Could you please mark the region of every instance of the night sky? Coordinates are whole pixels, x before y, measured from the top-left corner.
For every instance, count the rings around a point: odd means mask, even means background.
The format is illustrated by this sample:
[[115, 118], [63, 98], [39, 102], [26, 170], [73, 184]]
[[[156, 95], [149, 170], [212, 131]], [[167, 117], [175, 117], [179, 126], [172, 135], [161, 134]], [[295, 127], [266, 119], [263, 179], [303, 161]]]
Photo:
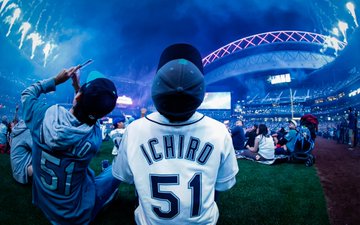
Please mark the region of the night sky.
[[[0, 0], [0, 70], [4, 73], [14, 73], [22, 75], [45, 78], [55, 74], [62, 69], [79, 64], [89, 59], [93, 59], [94, 63], [88, 66], [84, 71], [97, 70], [110, 77], [115, 79], [149, 83], [152, 78], [161, 52], [168, 45], [179, 42], [190, 43], [197, 47], [204, 58], [213, 51], [235, 40], [251, 35], [268, 31], [287, 30], [299, 30], [331, 35], [333, 27], [337, 26], [339, 20], [346, 22], [349, 27], [347, 33], [349, 41], [355, 28], [355, 21], [345, 6], [348, 1], [340, 0], [216, 0], [212, 1], [198, 0], [155, 0], [125, 1], [113, 0], [101, 1], [79, 0], [45, 1], [47, 0], [22, 1]], [[44, 42], [36, 48], [32, 59], [31, 40], [25, 38], [19, 50], [21, 35], [20, 27], [25, 22], [31, 23], [31, 27], [26, 35], [36, 31]], [[10, 23], [7, 19], [14, 13], [17, 7], [22, 11], [14, 23], [9, 33]], [[46, 43], [50, 43], [56, 46], [49, 54], [45, 64], [43, 49]], [[360, 5], [359, 1], [351, 0], [355, 5], [355, 9], [358, 14]], [[344, 36], [340, 34], [337, 38], [344, 41]]]

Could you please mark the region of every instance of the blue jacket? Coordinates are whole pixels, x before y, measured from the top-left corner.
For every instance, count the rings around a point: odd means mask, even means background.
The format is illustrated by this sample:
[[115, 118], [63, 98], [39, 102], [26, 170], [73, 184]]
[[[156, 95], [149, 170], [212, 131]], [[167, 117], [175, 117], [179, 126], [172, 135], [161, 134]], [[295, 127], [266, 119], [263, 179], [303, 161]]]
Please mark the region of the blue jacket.
[[96, 191], [94, 181], [94, 172], [88, 167], [91, 160], [98, 150], [102, 141], [100, 129], [98, 123], [91, 127], [85, 124], [80, 123], [69, 111], [62, 107], [57, 105], [50, 106], [38, 99], [40, 95], [55, 90], [55, 80], [52, 78], [34, 84], [24, 90], [21, 97], [24, 115], [23, 116], [27, 126], [30, 129], [33, 140], [33, 203], [41, 209], [52, 224], [88, 224], [92, 218], [92, 213], [95, 202]]
[[245, 139], [245, 134], [242, 126], [235, 126], [232, 130], [231, 128], [232, 139], [234, 147], [235, 150], [239, 150], [244, 149]]

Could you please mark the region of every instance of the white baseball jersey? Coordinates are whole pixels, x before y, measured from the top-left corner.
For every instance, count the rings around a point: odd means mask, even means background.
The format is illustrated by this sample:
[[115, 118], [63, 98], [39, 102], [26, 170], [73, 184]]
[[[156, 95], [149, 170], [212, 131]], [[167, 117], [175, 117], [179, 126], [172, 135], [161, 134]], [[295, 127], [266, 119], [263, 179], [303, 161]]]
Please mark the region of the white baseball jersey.
[[123, 128], [118, 128], [113, 130], [109, 133], [109, 137], [113, 140], [114, 145], [113, 149], [113, 153], [115, 151], [118, 151], [119, 146], [122, 140], [124, 132], [125, 132], [125, 129]]
[[236, 182], [235, 177], [238, 171], [238, 166], [230, 134], [222, 123], [196, 112], [188, 121], [181, 123], [171, 123], [164, 117], [156, 112], [133, 122], [127, 128], [120, 146], [120, 151], [113, 163], [113, 176], [127, 183], [134, 183], [139, 197], [139, 205], [135, 212], [135, 219], [138, 224], [178, 224], [216, 224], [219, 214], [217, 206], [214, 200], [215, 190], [222, 191], [230, 189]]

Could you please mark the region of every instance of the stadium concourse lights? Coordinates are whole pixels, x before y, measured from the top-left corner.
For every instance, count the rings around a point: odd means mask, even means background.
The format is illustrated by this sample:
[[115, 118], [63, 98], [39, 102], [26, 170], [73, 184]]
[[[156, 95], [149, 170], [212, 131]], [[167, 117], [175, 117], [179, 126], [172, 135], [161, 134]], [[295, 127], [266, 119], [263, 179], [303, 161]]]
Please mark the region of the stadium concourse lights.
[[132, 105], [133, 103], [132, 99], [131, 98], [124, 95], [123, 96], [119, 96], [117, 99], [117, 102], [115, 103], [122, 105]]
[[355, 90], [350, 92], [348, 96], [351, 97], [353, 97], [359, 94], [360, 94], [360, 88], [359, 88]]

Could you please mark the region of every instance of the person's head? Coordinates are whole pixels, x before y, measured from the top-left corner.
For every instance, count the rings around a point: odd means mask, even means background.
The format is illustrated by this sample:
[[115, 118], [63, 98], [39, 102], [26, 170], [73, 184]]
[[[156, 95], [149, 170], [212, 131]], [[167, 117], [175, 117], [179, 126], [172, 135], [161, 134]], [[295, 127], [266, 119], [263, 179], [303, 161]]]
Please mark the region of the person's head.
[[120, 128], [120, 129], [125, 127], [125, 117], [121, 115], [120, 117], [114, 119], [113, 122], [114, 129]]
[[266, 125], [264, 124], [260, 124], [257, 129], [257, 133], [258, 135], [262, 135], [266, 136], [268, 133], [268, 129]]
[[253, 130], [257, 130], [258, 126], [258, 124], [254, 124], [253, 126]]
[[156, 74], [153, 81], [151, 93], [154, 104], [158, 112], [170, 120], [176, 122], [185, 121], [193, 115], [204, 99], [205, 91], [205, 85], [203, 73], [203, 67], [201, 55], [196, 48], [188, 44], [175, 44], [166, 48], [161, 54]]
[[350, 113], [353, 111], [352, 107], [349, 107], [348, 110]]
[[1, 119], [1, 121], [2, 123], [7, 125], [8, 123], [8, 119], [6, 115], [3, 115]]
[[88, 124], [90, 126], [95, 124], [97, 120], [101, 118], [111, 112], [114, 108], [116, 104], [117, 97], [117, 91], [115, 86], [113, 82], [108, 79], [94, 75], [90, 73], [87, 82], [81, 87], [74, 100], [73, 113], [80, 122]]
[[237, 126], [243, 126], [243, 122], [241, 120], [237, 120], [235, 124]]
[[292, 120], [289, 120], [289, 129], [296, 129], [297, 125], [297, 123], [294, 119], [290, 119]]
[[17, 123], [17, 122], [12, 121], [12, 123], [11, 121], [9, 125], [10, 129], [11, 131], [15, 126]]

